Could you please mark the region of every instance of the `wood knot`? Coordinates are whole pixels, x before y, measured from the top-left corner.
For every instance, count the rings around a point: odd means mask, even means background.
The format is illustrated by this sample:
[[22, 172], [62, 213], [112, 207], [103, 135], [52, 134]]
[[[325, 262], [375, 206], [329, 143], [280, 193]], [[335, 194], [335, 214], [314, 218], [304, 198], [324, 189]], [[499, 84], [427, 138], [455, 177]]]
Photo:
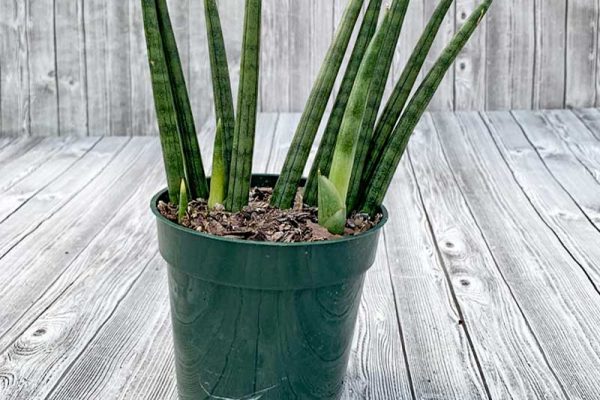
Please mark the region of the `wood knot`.
[[42, 336], [47, 332], [45, 328], [38, 328], [33, 334], [34, 337], [38, 337]]

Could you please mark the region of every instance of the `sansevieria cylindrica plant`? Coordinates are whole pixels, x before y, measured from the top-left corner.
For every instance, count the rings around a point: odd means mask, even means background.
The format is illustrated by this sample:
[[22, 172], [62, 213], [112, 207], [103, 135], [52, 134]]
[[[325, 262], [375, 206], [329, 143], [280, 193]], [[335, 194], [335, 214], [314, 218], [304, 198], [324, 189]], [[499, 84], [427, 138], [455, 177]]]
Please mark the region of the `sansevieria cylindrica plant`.
[[[347, 216], [355, 211], [373, 215], [378, 212], [400, 160], [404, 153], [412, 133], [433, 97], [443, 78], [486, 14], [493, 0], [483, 0], [460, 28], [415, 90], [415, 85], [443, 20], [454, 0], [440, 0], [382, 111], [380, 111], [392, 61], [410, 0], [390, 0], [378, 25], [383, 0], [348, 0], [345, 11], [308, 99], [271, 199], [271, 205], [283, 209], [292, 208], [308, 158], [356, 26], [360, 25], [346, 69], [304, 190], [304, 203], [319, 206], [319, 223], [335, 234], [343, 234]], [[181, 190], [185, 191], [184, 203], [189, 198], [207, 198], [210, 208], [220, 204], [234, 213], [248, 204], [255, 132], [258, 94], [262, 0], [245, 0], [244, 29], [237, 107], [234, 111], [229, 71], [218, 8], [216, 0], [204, 0], [217, 130], [213, 158], [213, 173], [210, 190], [205, 176], [188, 95], [165, 0], [141, 0], [157, 116], [171, 202], [178, 205]], [[364, 3], [368, 3], [361, 23], [357, 25]]]

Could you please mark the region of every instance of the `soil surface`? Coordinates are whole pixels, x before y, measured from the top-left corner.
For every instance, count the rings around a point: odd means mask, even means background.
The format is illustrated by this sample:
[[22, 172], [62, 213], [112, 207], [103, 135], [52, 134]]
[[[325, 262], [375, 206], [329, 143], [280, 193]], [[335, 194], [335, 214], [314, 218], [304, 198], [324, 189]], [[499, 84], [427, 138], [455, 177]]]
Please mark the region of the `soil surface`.
[[[272, 188], [253, 188], [250, 193], [250, 203], [241, 212], [233, 213], [225, 211], [223, 207], [219, 205], [212, 210], [208, 209], [207, 202], [201, 199], [190, 201], [186, 216], [180, 224], [188, 228], [222, 237], [259, 241], [291, 243], [292, 242], [313, 242], [334, 239], [341, 236], [331, 234], [317, 223], [317, 208], [303, 205], [298, 195], [294, 208], [289, 210], [283, 210], [270, 206], [269, 201], [272, 194]], [[344, 236], [360, 234], [374, 227], [381, 219], [381, 214], [371, 219], [367, 214], [355, 213], [348, 218]], [[163, 216], [172, 221], [177, 221], [177, 205], [160, 201], [157, 207]]]

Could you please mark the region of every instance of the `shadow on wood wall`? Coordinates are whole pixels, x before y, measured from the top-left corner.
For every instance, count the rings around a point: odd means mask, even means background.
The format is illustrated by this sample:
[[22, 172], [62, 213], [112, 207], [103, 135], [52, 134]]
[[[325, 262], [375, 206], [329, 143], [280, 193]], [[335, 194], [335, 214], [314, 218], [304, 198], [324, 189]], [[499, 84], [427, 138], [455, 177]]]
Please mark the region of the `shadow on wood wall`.
[[[0, 135], [157, 135], [146, 56], [139, 0], [79, 0], [65, 1], [1, 0], [0, 5]], [[560, 108], [599, 106], [598, 51], [599, 0], [502, 0], [495, 2], [488, 17], [446, 78], [432, 105], [433, 110]], [[298, 111], [302, 109], [347, 0], [265, 0], [263, 7], [263, 32], [260, 93], [260, 111]], [[169, 4], [184, 64], [198, 127], [212, 115], [212, 93], [201, 0], [171, 0]], [[397, 76], [438, 0], [418, 0], [411, 3], [392, 74]], [[233, 77], [238, 75], [241, 42], [243, 0], [219, 0]], [[457, 0], [432, 51], [437, 54], [479, 0]]]

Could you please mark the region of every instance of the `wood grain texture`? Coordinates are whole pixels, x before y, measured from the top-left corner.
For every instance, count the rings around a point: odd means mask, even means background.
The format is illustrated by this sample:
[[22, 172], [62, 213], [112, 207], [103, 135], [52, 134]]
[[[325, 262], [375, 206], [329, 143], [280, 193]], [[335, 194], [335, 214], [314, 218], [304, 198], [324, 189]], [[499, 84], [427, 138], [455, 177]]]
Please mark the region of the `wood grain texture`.
[[598, 51], [600, 3], [596, 1], [582, 0], [568, 0], [567, 5], [566, 42], [566, 107], [582, 107], [594, 105], [596, 101], [597, 65], [599, 57]]
[[528, 109], [532, 107], [533, 95], [535, 44], [535, 34], [536, 26], [531, 22], [534, 21], [535, 1], [506, 0], [501, 2], [496, 1], [487, 16], [486, 27], [487, 41], [486, 54], [486, 109], [490, 110], [505, 109]]
[[[596, 244], [600, 243], [600, 227], [595, 227], [591, 221], [594, 215], [589, 216], [576, 202], [577, 192], [571, 195], [553, 174], [565, 175], [557, 169], [570, 171], [570, 180], [577, 180], [578, 175], [588, 173], [583, 168], [579, 168], [579, 173], [560, 162], [560, 158], [548, 147], [543, 150], [544, 157], [532, 148], [527, 135], [533, 137], [533, 143], [539, 143], [535, 138], [540, 135], [536, 131], [549, 130], [549, 126], [544, 124], [542, 119], [524, 122], [520, 126], [509, 113], [487, 113], [484, 119], [504, 159], [510, 167], [519, 185], [545, 222], [589, 276], [596, 289], [600, 291], [600, 247]], [[544, 161], [552, 158], [556, 161]], [[550, 131], [550, 136], [555, 133]]]
[[[423, 67], [423, 70], [426, 74], [431, 68], [447, 44], [454, 35], [456, 26], [456, 7], [451, 7], [446, 18], [440, 28], [438, 35], [434, 41], [432, 47]], [[431, 111], [448, 110], [455, 110], [455, 84], [454, 67], [448, 71], [431, 102], [429, 107]], [[423, 8], [424, 12], [423, 21], [432, 15], [438, 4], [438, 0], [423, 0]]]
[[[439, 250], [448, 283], [451, 288], [456, 306], [460, 309], [466, 330], [478, 357], [492, 399], [512, 398], [516, 399], [539, 398], [566, 399], [561, 387], [538, 345], [537, 341], [503, 277], [468, 206], [449, 166], [445, 161], [443, 151], [438, 138], [438, 133], [430, 116], [426, 115], [411, 142], [409, 154], [420, 194], [435, 241]], [[482, 136], [477, 132], [472, 132], [472, 136]]]
[[535, 15], [534, 19], [535, 31], [535, 52], [533, 88], [533, 108], [561, 108], [565, 106], [566, 90], [566, 25], [567, 9], [567, 1], [556, 1], [534, 0], [535, 6]]
[[[86, 63], [87, 89], [88, 96], [86, 100], [88, 119], [88, 133], [93, 136], [110, 134], [110, 108], [108, 78], [110, 70], [107, 65], [107, 40], [109, 27], [107, 17], [107, 2], [100, 0], [84, 0], [84, 16]], [[131, 92], [134, 97], [137, 92]], [[148, 69], [147, 62], [145, 62], [146, 69]], [[148, 85], [150, 84], [148, 71]], [[143, 25], [139, 24], [138, 29]]]
[[570, 194], [593, 224], [600, 229], [600, 151], [599, 142], [574, 115], [566, 111], [558, 113], [549, 113], [525, 114], [521, 112], [514, 112], [515, 118], [524, 129], [525, 134], [555, 178]]
[[[8, 398], [43, 398], [53, 394], [55, 385], [65, 372], [73, 370], [73, 362], [80, 358], [80, 353], [89, 347], [89, 343], [108, 319], [115, 315], [115, 309], [132, 289], [144, 270], [157, 254], [155, 244], [146, 237], [153, 224], [152, 218], [143, 218], [148, 213], [146, 207], [136, 207], [138, 196], [145, 199], [162, 185], [162, 166], [156, 163], [135, 186], [133, 194], [104, 229], [86, 248], [69, 267], [69, 272], [60, 275], [60, 282], [69, 281], [68, 285], [62, 288], [60, 297], [52, 299], [54, 290], [46, 291], [35, 305], [48, 304], [44, 309], [30, 308], [26, 313], [35, 315], [36, 320], [14, 336], [12, 331], [1, 338], [2, 362], [1, 370], [9, 373], [18, 365], [18, 379], [0, 389], [2, 395]], [[26, 383], [41, 380], [47, 383], [42, 387]], [[56, 291], [60, 283], [52, 286]], [[154, 146], [155, 154], [159, 146]]]
[[93, 138], [88, 138], [70, 144], [53, 155], [38, 168], [34, 170], [28, 175], [20, 179], [13, 185], [3, 191], [2, 195], [3, 199], [0, 205], [0, 221], [4, 221], [15, 211], [28, 201], [40, 191], [51, 184], [58, 177], [63, 173], [69, 170], [79, 159], [87, 154], [102, 138], [95, 137]]
[[67, 1], [57, 1], [55, 5], [55, 25], [56, 59], [58, 94], [58, 115], [60, 126], [60, 135], [69, 136], [86, 136], [88, 132], [87, 99], [88, 95], [87, 90], [84, 15], [84, 0]]
[[[56, 46], [55, 27], [56, 19], [54, 2], [27, 0], [25, 4], [27, 17], [27, 31], [29, 78], [28, 88], [29, 106], [28, 114], [30, 134], [36, 136], [58, 136], [61, 132], [59, 122], [59, 108]], [[16, 95], [12, 94], [7, 97], [7, 101]]]
[[[0, 8], [0, 135], [153, 135], [157, 135], [139, 1], [108, 2], [97, 0], [78, 0], [66, 3], [5, 0]], [[589, 107], [597, 105], [600, 91], [598, 38], [600, 7], [597, 0], [544, 1], [540, 0], [506, 0], [493, 5], [486, 20], [445, 79], [431, 105], [431, 110], [562, 108], [568, 106]], [[260, 111], [302, 111], [324, 54], [348, 0], [322, 1], [265, 0], [263, 6], [263, 45], [261, 49]], [[170, 0], [169, 4], [184, 65], [196, 122], [199, 127], [213, 114], [213, 107], [202, 1]], [[243, 9], [237, 0], [219, 0], [234, 93], [237, 89], [242, 33]], [[411, 3], [391, 75], [398, 77], [405, 60], [438, 1], [424, 0]], [[477, 1], [459, 0], [449, 13], [425, 66], [426, 71]]]
[[[430, 232], [414, 178], [405, 158], [399, 168], [386, 199], [387, 204], [394, 205], [389, 209], [391, 222], [385, 229], [385, 234], [390, 277], [393, 288], [399, 321], [403, 333], [407, 362], [409, 366], [416, 398], [475, 399], [488, 398], [482, 377], [478, 369], [478, 362], [469, 342], [460, 314], [453, 301], [435, 243]], [[444, 359], [443, 369], [431, 364], [427, 359], [439, 357]]]
[[[479, 26], [459, 56], [457, 57], [454, 70], [455, 75], [454, 80], [455, 105], [454, 110], [481, 110], [485, 108], [486, 90], [486, 61], [487, 39], [486, 33], [487, 25], [487, 19], [484, 19]], [[456, 30], [459, 30], [473, 11], [481, 2], [477, 0], [456, 0], [455, 7]]]
[[[151, 82], [150, 72], [148, 67], [147, 54], [141, 9], [141, 1], [137, 0], [129, 0], [130, 30], [130, 47], [132, 56], [130, 69], [132, 82], [131, 85], [131, 103], [134, 116], [132, 122], [132, 135], [137, 136], [158, 136], [158, 125], [155, 112]], [[196, 10], [190, 9], [190, 21], [197, 17]], [[188, 79], [188, 86], [192, 91], [191, 83]], [[199, 62], [195, 65], [201, 66]], [[198, 98], [197, 95], [191, 98]], [[197, 126], [202, 126], [201, 122]], [[109, 134], [107, 132], [99, 134]], [[198, 4], [201, 2], [193, 2]]]
[[24, 136], [29, 134], [29, 73], [30, 69], [29, 62], [27, 21], [28, 13], [28, 3], [23, 1], [1, 1], [0, 6], [0, 130], [0, 135], [19, 135]]
[[[92, 184], [86, 186], [64, 206], [39, 221], [35, 230], [20, 238], [18, 242], [10, 245], [0, 256], [0, 261], [4, 272], [0, 279], [0, 295], [6, 306], [0, 316], [0, 341], [6, 345], [13, 342], [16, 338], [37, 316], [44, 309], [55, 300], [70, 283], [72, 278], [85, 270], [85, 265], [80, 265], [76, 268], [74, 262], [109, 222], [119, 209], [115, 204], [124, 204], [134, 193], [138, 186], [135, 182], [143, 181], [148, 172], [148, 165], [158, 165], [154, 161], [159, 154], [160, 147], [156, 140], [137, 138], [130, 142], [94, 180]], [[106, 202], [103, 197], [109, 187], [113, 191], [117, 199], [113, 202]], [[52, 230], [61, 232], [61, 240], [57, 242]], [[27, 281], [29, 290], [22, 291], [21, 281]], [[47, 301], [37, 301], [42, 295]], [[83, 224], [86, 220], [95, 222]], [[5, 347], [0, 343], [0, 350]]]
[[[427, 114], [415, 135], [386, 202], [393, 214], [375, 263], [365, 282], [343, 400], [368, 399], [375, 400], [438, 398], [592, 399], [600, 396], [597, 386], [600, 345], [595, 328], [600, 325], [600, 297], [592, 282], [598, 230], [593, 224], [594, 200], [600, 198], [593, 172], [599, 143], [600, 111], [575, 109], [576, 112]], [[164, 264], [156, 253], [152, 217], [144, 206], [151, 192], [164, 184], [158, 141], [150, 138], [56, 139], [0, 139], [0, 179], [6, 175], [7, 199], [27, 198], [0, 225], [0, 398], [61, 399], [125, 399], [176, 400], [171, 329]], [[259, 117], [254, 170], [276, 172], [280, 168], [299, 116], [270, 114]], [[210, 158], [215, 126], [210, 119], [199, 132], [204, 157]]]
[[119, 153], [129, 140], [125, 138], [104, 138], [74, 163], [71, 168], [54, 179], [48, 179], [43, 184], [33, 196], [23, 199], [19, 196], [16, 200], [21, 200], [18, 208], [13, 210], [0, 224], [0, 255], [4, 255], [7, 251], [18, 243], [40, 226], [45, 221], [62, 208], [73, 198], [87, 186], [95, 183], [95, 179]]
[[600, 297], [588, 277], [533, 208], [515, 181], [511, 171], [503, 161], [496, 147], [490, 146], [477, 147], [474, 142], [473, 135], [485, 131], [487, 127], [478, 115], [471, 113], [455, 114], [444, 113], [433, 116], [445, 155], [461, 190], [498, 266], [546, 356], [549, 364], [562, 384], [566, 393], [572, 398], [594, 398], [598, 396], [600, 389], [590, 377], [589, 371], [594, 370], [600, 361], [600, 342], [594, 332], [600, 321]]

